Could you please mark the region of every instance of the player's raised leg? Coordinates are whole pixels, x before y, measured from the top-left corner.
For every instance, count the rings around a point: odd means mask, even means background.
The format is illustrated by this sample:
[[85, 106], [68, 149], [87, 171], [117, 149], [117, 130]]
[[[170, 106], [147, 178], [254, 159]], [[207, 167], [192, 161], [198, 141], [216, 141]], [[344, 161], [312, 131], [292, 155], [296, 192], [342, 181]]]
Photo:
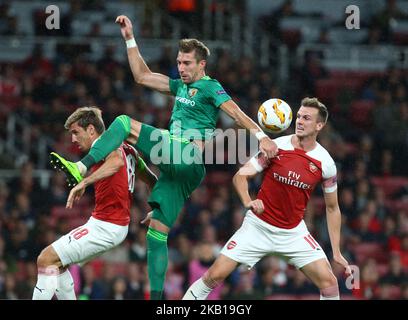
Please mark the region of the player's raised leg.
[[91, 148], [87, 155], [80, 160], [85, 166], [88, 169], [95, 164], [99, 162], [105, 158], [109, 154], [120, 146], [125, 140], [134, 145], [138, 139], [141, 127], [141, 123], [137, 121], [132, 119], [126, 115], [122, 115], [115, 118], [115, 119], [108, 128], [99, 138]]
[[300, 269], [320, 290], [320, 300], [338, 300], [340, 299], [337, 279], [333, 273], [330, 265], [327, 259], [323, 258], [312, 262], [308, 264]]
[[[148, 202], [154, 210], [141, 222], [145, 223], [151, 218], [148, 231], [146, 236], [147, 242], [147, 253], [148, 273], [150, 282], [151, 296], [151, 300], [160, 300], [162, 295], [168, 263], [167, 260], [168, 255], [167, 238], [169, 231], [176, 221], [186, 201], [191, 194], [201, 182], [205, 174], [205, 169], [203, 164], [169, 164], [167, 165], [158, 165], [161, 170], [160, 176], [154, 187], [148, 200]], [[143, 153], [149, 154], [151, 149], [155, 142], [149, 139], [150, 133], [158, 132], [158, 129], [144, 125], [143, 126], [137, 146]], [[162, 156], [173, 159], [171, 151], [174, 148], [163, 148]], [[172, 143], [180, 144], [180, 150], [183, 150], [183, 143], [176, 139], [163, 139], [171, 144]], [[165, 151], [171, 152], [167, 155]]]
[[165, 279], [168, 265], [168, 251], [167, 240], [169, 228], [157, 220], [153, 219], [150, 224], [146, 235], [147, 249], [148, 275], [150, 284], [150, 300], [161, 300], [164, 288]]
[[215, 288], [224, 281], [226, 277], [232, 273], [235, 269], [237, 267], [238, 263], [232, 259], [222, 254], [220, 255], [206, 273], [199, 279], [194, 282], [188, 289], [182, 299], [185, 300], [205, 300], [214, 288]]
[[82, 176], [78, 166], [76, 164], [65, 159], [56, 153], [51, 151], [50, 156], [50, 163], [51, 165], [54, 169], [58, 169], [64, 172], [67, 178], [67, 182], [69, 187], [77, 185], [77, 184], [83, 180], [83, 176]]
[[87, 155], [78, 162], [75, 163], [68, 161], [56, 153], [52, 152], [50, 156], [51, 158], [51, 164], [56, 168], [58, 168], [66, 174], [69, 186], [74, 186], [81, 181], [90, 167], [102, 160], [109, 154], [120, 146], [122, 142], [126, 140], [133, 145], [137, 142], [141, 129], [141, 123], [132, 119], [126, 115], [122, 115], [115, 118], [115, 119], [104, 133], [100, 137], [91, 148]]

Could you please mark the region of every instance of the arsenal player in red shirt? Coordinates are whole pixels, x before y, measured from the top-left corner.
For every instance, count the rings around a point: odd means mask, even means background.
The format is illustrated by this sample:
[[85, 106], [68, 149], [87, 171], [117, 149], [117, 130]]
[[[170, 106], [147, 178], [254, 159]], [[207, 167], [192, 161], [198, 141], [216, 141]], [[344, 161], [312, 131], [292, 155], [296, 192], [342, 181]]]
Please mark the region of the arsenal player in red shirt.
[[[321, 183], [326, 207], [327, 221], [334, 261], [344, 267], [347, 275], [351, 274], [350, 267], [340, 251], [340, 237], [341, 215], [337, 197], [336, 166], [330, 155], [316, 140], [319, 133], [326, 124], [328, 116], [327, 108], [316, 98], [304, 98], [297, 114], [295, 134], [280, 137], [274, 140], [279, 149], [277, 156], [268, 160], [261, 152], [256, 155], [238, 171], [233, 180], [237, 192], [243, 204], [248, 210], [242, 225], [229, 240], [222, 250], [220, 255], [207, 272], [188, 289], [183, 299], [203, 299], [240, 264], [244, 264], [250, 269], [262, 258], [267, 255], [276, 255], [283, 258], [305, 274], [320, 290], [320, 299], [325, 300], [336, 300], [340, 298], [337, 280], [333, 273], [329, 262], [323, 250], [309, 232], [303, 218], [311, 194], [317, 184]], [[265, 172], [262, 183], [256, 199], [252, 200], [248, 191], [248, 180], [261, 172]]]
[[[73, 279], [67, 267], [75, 263], [83, 264], [120, 244], [127, 236], [130, 217], [130, 209], [136, 174], [152, 189], [157, 177], [152, 173], [134, 148], [124, 142], [118, 149], [110, 153], [107, 157], [92, 168], [92, 174], [82, 180], [69, 194], [66, 207], [72, 208], [74, 201], [78, 200], [84, 193], [86, 187], [94, 183], [95, 195], [95, 207], [90, 218], [85, 224], [74, 229], [54, 242], [43, 250], [37, 259], [38, 277], [33, 294], [33, 300], [50, 300], [55, 294], [58, 299], [71, 300], [76, 299]], [[68, 117], [64, 127], [71, 132], [73, 143], [77, 145], [82, 152], [87, 152], [105, 129], [100, 109], [93, 107], [81, 107]]]

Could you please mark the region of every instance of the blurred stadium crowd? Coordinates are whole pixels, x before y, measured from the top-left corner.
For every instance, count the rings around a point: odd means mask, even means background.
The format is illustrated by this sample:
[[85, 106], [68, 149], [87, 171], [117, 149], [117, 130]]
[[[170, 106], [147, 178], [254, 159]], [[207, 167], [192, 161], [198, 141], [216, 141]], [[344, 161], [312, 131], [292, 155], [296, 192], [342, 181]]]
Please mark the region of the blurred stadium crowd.
[[[321, 52], [312, 50], [306, 53], [304, 63], [292, 63], [287, 84], [279, 82], [276, 65], [261, 67], [256, 59], [245, 56], [234, 57], [229, 50], [217, 50], [209, 64], [208, 74], [219, 81], [245, 112], [255, 119], [260, 102], [273, 97], [284, 98], [296, 111], [303, 96], [317, 96], [327, 105], [330, 112], [329, 124], [320, 137], [320, 142], [331, 154], [337, 163], [339, 186], [339, 203], [343, 214], [342, 243], [344, 257], [360, 268], [360, 289], [347, 290], [341, 270], [333, 266], [338, 279], [342, 297], [348, 299], [408, 299], [408, 129], [407, 70], [391, 65], [384, 71], [333, 70], [322, 64]], [[59, 50], [53, 59], [44, 56], [42, 45], [37, 45], [29, 57], [20, 62], [0, 61], [0, 135], [2, 146], [7, 142], [6, 124], [13, 114], [30, 126], [31, 140], [46, 137], [49, 142], [47, 152], [53, 150], [70, 158], [79, 159], [81, 153], [71, 145], [70, 135], [62, 128], [67, 116], [79, 106], [94, 105], [101, 107], [107, 126], [117, 115], [124, 114], [160, 128], [166, 128], [174, 100], [134, 84], [126, 61], [115, 58], [118, 53], [125, 55], [124, 43], [122, 47], [106, 46], [100, 58], [95, 60], [74, 50]], [[0, 174], [0, 299], [30, 299], [36, 282], [36, 258], [43, 248], [87, 219], [93, 208], [92, 190], [88, 190], [83, 199], [70, 212], [64, 208], [68, 193], [63, 174], [52, 172], [50, 183], [46, 187], [34, 173], [39, 161], [36, 150], [30, 150], [26, 161], [18, 162], [3, 152], [0, 156], [0, 169], [17, 169], [20, 174], [12, 179]], [[180, 299], [189, 285], [204, 273], [211, 264], [228, 238], [242, 223], [244, 210], [232, 187], [231, 180], [239, 165], [208, 165], [205, 182], [192, 196], [178, 222], [169, 236], [169, 267], [165, 289], [165, 299]], [[148, 299], [145, 240], [146, 227], [139, 222], [149, 210], [146, 201], [148, 194], [144, 185], [138, 180], [128, 237], [121, 246], [84, 266], [72, 266], [71, 271], [75, 279], [76, 291], [80, 299]], [[210, 299], [281, 299], [318, 298], [318, 291], [302, 274], [275, 257], [266, 257], [252, 271], [240, 268], [222, 285], [210, 295]], [[362, 41], [368, 44], [405, 44], [401, 35], [396, 40], [389, 28], [390, 19], [405, 19], [407, 12], [399, 11], [397, 1], [387, 1], [383, 9], [379, 9], [365, 27], [370, 37]], [[303, 40], [280, 30], [277, 20], [287, 15], [300, 16], [290, 0], [258, 21], [257, 29], [269, 33], [274, 45], [287, 44], [293, 53]], [[330, 258], [331, 252], [321, 190], [316, 190], [305, 217], [309, 229]], [[175, 52], [163, 45], [159, 59], [149, 62], [151, 70], [176, 77]], [[9, 4], [3, 1], [0, 6], [0, 35], [18, 35], [18, 16], [10, 13]], [[85, 10], [80, 1], [73, 1], [66, 19], [74, 18], [76, 13]], [[316, 43], [331, 43], [327, 35], [331, 29], [327, 26], [316, 39]], [[41, 35], [39, 24], [44, 23], [33, 10], [33, 31]], [[103, 2], [91, 1], [85, 7], [104, 12]], [[220, 116], [219, 127], [225, 129], [234, 125], [226, 116]], [[189, 11], [173, 11], [175, 20], [189, 15]], [[250, 187], [253, 193], [258, 189], [260, 180], [256, 178]], [[149, 37], [149, 25], [142, 25], [143, 37]], [[244, 1], [240, 1], [240, 7], [245, 10]], [[202, 1], [189, 1], [197, 6]]]

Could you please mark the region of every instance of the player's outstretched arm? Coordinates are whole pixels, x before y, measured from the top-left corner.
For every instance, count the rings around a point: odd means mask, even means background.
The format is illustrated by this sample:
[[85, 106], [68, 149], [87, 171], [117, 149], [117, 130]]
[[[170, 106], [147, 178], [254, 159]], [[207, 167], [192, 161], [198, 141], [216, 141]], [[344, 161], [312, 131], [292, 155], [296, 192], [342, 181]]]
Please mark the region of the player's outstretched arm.
[[137, 174], [144, 183], [152, 190], [154, 186], [157, 181], [157, 177], [150, 169], [145, 163], [143, 159], [139, 156], [138, 159], [137, 170], [138, 174]]
[[130, 66], [134, 79], [137, 83], [155, 90], [159, 91], [163, 93], [170, 94], [169, 77], [165, 75], [151, 72], [140, 53], [134, 37], [132, 24], [129, 18], [125, 15], [121, 15], [117, 17], [115, 22], [120, 25], [122, 35], [126, 42], [127, 47], [128, 59]]
[[66, 205], [66, 208], [72, 208], [74, 202], [80, 199], [84, 193], [87, 186], [91, 185], [98, 181], [113, 175], [120, 170], [120, 168], [124, 166], [124, 161], [121, 153], [119, 150], [115, 150], [108, 155], [103, 164], [100, 168], [84, 179], [70, 191]]
[[274, 157], [277, 154], [278, 150], [276, 143], [266, 135], [258, 125], [240, 109], [238, 105], [232, 100], [229, 100], [221, 104], [220, 108], [236, 121], [239, 126], [248, 130], [257, 137], [260, 142], [260, 150], [270, 158]]
[[341, 219], [341, 213], [338, 202], [337, 190], [329, 193], [324, 192], [324, 197], [326, 208], [326, 213], [329, 235], [331, 243], [333, 255], [333, 260], [344, 267], [346, 275], [350, 275], [351, 271], [348, 263], [346, 259], [342, 256], [340, 248]]
[[234, 175], [233, 179], [233, 183], [236, 190], [242, 202], [245, 207], [252, 210], [256, 213], [261, 214], [264, 210], [264, 206], [262, 200], [256, 199], [252, 200], [249, 194], [248, 181], [249, 179], [254, 177], [258, 173], [256, 169], [251, 162], [247, 162], [244, 166], [240, 168], [238, 172]]

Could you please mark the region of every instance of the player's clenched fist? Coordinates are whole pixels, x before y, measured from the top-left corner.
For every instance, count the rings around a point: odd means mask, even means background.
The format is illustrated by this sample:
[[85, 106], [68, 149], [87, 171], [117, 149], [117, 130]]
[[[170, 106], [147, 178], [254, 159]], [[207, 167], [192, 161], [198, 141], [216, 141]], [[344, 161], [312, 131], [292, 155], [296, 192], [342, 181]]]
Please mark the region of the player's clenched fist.
[[125, 40], [129, 40], [133, 38], [133, 29], [132, 24], [130, 20], [127, 16], [123, 15], [121, 15], [117, 17], [115, 23], [118, 23], [120, 26], [122, 35]]
[[262, 201], [262, 200], [257, 199], [252, 201], [251, 201], [245, 206], [250, 209], [256, 214], [261, 214], [264, 210], [264, 205]]
[[333, 258], [335, 262], [343, 266], [345, 270], [344, 271], [347, 277], [348, 276], [352, 275], [351, 269], [346, 259], [339, 253], [333, 255]]

